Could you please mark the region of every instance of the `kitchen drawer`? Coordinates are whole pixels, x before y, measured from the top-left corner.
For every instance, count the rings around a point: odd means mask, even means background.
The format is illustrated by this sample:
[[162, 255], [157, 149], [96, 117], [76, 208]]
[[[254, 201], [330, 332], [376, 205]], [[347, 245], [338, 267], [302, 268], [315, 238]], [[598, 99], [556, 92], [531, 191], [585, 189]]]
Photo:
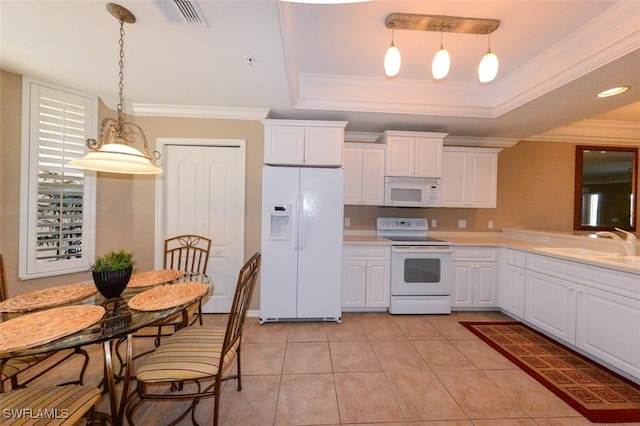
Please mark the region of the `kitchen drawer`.
[[523, 268], [525, 268], [526, 264], [526, 253], [524, 252], [511, 249], [506, 249], [506, 262], [507, 264]]
[[453, 261], [497, 261], [497, 249], [493, 247], [453, 247], [453, 255], [452, 257]]
[[370, 259], [374, 258], [377, 259], [386, 260], [390, 258], [390, 248], [387, 246], [343, 246], [343, 258], [365, 258]]

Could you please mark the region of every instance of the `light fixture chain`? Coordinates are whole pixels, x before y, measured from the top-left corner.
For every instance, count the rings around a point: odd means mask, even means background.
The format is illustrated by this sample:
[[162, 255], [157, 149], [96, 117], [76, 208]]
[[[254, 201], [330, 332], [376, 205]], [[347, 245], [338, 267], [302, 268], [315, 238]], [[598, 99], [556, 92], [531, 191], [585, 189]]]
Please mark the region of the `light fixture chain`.
[[120, 22], [119, 57], [119, 103], [117, 107], [119, 119], [123, 113], [124, 95], [123, 96], [124, 84], [123, 82], [124, 78], [124, 37], [125, 33], [124, 28], [124, 18], [120, 18]]
[[[111, 117], [103, 119], [99, 132], [99, 141], [92, 139], [87, 139], [86, 144], [90, 151], [82, 159], [72, 160], [68, 163], [75, 167], [98, 171], [129, 174], [154, 174], [161, 173], [162, 169], [154, 165], [148, 150], [148, 145], [145, 134], [141, 127], [134, 123], [125, 121], [124, 106], [124, 23], [135, 23], [135, 16], [125, 8], [114, 3], [107, 3], [107, 11], [120, 22], [119, 43], [119, 82], [118, 89], [119, 99], [117, 107], [117, 120]], [[142, 139], [144, 153], [132, 146], [137, 139]], [[160, 154], [154, 150], [152, 154], [155, 160], [159, 160]]]

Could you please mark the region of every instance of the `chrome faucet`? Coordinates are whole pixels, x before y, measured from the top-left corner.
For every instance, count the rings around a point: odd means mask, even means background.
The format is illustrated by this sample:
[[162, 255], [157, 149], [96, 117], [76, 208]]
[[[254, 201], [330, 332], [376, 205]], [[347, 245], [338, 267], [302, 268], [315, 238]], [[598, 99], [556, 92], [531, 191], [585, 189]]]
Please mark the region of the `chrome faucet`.
[[615, 230], [622, 232], [626, 234], [625, 239], [623, 239], [615, 233], [607, 231], [602, 231], [596, 232], [596, 235], [603, 237], [610, 237], [618, 241], [623, 245], [626, 255], [636, 255], [637, 247], [637, 240], [634, 234], [630, 232], [623, 230], [619, 228], [615, 228]]

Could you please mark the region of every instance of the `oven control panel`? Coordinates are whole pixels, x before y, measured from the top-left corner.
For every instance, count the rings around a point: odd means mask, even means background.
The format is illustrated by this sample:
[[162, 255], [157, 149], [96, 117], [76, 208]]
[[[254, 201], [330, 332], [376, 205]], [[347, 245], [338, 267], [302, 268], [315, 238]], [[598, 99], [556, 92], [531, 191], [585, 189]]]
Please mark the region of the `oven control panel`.
[[421, 231], [426, 232], [428, 229], [428, 224], [427, 219], [423, 218], [385, 218], [379, 217], [377, 220], [377, 231]]

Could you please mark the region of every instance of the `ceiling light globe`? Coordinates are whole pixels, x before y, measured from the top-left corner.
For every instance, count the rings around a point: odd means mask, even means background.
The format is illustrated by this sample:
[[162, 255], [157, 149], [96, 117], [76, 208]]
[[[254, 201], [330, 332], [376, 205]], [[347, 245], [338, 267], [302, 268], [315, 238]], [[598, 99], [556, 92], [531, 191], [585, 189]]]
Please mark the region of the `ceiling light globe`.
[[489, 50], [482, 59], [479, 65], [478, 70], [478, 78], [481, 83], [485, 83], [490, 82], [494, 80], [497, 74], [499, 67], [499, 62], [497, 57], [494, 53]]
[[396, 76], [399, 72], [401, 64], [401, 57], [399, 49], [392, 43], [388, 49], [385, 55], [384, 62], [384, 69], [386, 77], [392, 78]]
[[157, 174], [162, 173], [162, 169], [153, 165], [147, 157], [138, 150], [130, 146], [116, 143], [102, 145], [99, 149], [90, 151], [85, 156], [81, 158], [69, 161], [69, 166], [90, 170], [115, 173], [136, 174]]
[[432, 66], [432, 75], [434, 79], [439, 80], [445, 78], [448, 74], [450, 67], [450, 57], [449, 53], [446, 49], [442, 48], [435, 54], [433, 59]]
[[629, 86], [621, 86], [617, 87], [605, 90], [597, 94], [597, 97], [601, 98], [613, 96], [626, 92], [629, 88]]

